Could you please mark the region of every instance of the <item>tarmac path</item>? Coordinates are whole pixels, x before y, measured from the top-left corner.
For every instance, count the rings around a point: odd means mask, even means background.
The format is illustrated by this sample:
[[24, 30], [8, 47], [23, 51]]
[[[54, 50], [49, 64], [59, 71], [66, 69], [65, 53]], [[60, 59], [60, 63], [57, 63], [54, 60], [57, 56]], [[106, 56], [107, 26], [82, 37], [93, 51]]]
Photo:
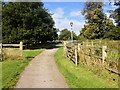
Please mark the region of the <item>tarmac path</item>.
[[51, 49], [47, 49], [33, 59], [25, 69], [22, 74], [21, 74], [19, 79], [15, 87], [16, 88], [68, 88], [68, 86], [64, 79], [64, 78], [60, 72], [59, 71], [54, 59], [54, 55], [58, 48], [55, 48]]

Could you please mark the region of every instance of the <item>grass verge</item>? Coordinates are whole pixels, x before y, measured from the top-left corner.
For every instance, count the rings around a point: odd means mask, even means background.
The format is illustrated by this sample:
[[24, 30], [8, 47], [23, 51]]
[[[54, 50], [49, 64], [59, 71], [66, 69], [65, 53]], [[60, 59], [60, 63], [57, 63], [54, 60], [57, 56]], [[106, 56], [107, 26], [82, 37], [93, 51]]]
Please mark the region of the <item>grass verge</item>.
[[24, 59], [22, 60], [10, 60], [8, 59], [2, 62], [2, 87], [3, 89], [8, 88], [13, 88], [14, 87], [16, 83], [19, 78], [20, 74], [24, 69], [27, 64], [28, 66], [28, 64], [32, 59], [34, 57], [43, 51], [43, 49], [37, 49], [35, 50], [25, 50], [23, 51], [23, 55]]
[[108, 81], [99, 77], [92, 72], [87, 69], [87, 68], [79, 66], [80, 67], [76, 67], [74, 63], [71, 61], [67, 59], [63, 56], [63, 48], [61, 48], [56, 52], [55, 57], [55, 59], [57, 64], [60, 71], [64, 76], [66, 81], [68, 84], [70, 88], [117, 88], [119, 87], [109, 84], [109, 83]]

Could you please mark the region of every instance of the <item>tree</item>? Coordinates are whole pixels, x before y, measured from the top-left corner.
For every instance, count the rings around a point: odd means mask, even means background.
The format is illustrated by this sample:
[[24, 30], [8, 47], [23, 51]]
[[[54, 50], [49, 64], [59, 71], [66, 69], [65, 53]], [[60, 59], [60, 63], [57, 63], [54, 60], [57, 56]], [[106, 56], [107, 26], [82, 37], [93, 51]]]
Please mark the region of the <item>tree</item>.
[[87, 38], [88, 39], [96, 39], [103, 38], [105, 33], [109, 31], [110, 31], [110, 28], [111, 30], [114, 26], [113, 22], [109, 19], [107, 17], [104, 13], [102, 8], [103, 4], [102, 2], [85, 2], [85, 7], [82, 13], [84, 16], [85, 14], [86, 21], [86, 25], [84, 25], [84, 29], [83, 27], [81, 31], [80, 30], [81, 35]]
[[[2, 43], [2, 13], [0, 13], [0, 43]], [[0, 1], [0, 12], [2, 12], [2, 1]]]
[[[108, 32], [106, 33], [104, 37], [107, 38], [116, 40], [120, 40], [120, 1], [114, 0], [114, 5], [117, 6], [119, 6], [114, 10], [110, 10], [111, 16], [110, 14], [110, 18], [113, 18], [115, 20], [116, 26]], [[110, 3], [110, 5], [111, 5], [111, 4]]]
[[[60, 31], [59, 40], [71, 40], [71, 32], [67, 29], [62, 29], [64, 30]], [[73, 32], [72, 31], [73, 35], [73, 39], [76, 40], [77, 39], [77, 35]]]
[[3, 34], [3, 43], [18, 43], [22, 40], [23, 42], [28, 44], [39, 43], [41, 42], [44, 43], [48, 40], [53, 40], [57, 35], [57, 31], [54, 27], [54, 22], [52, 18], [50, 13], [48, 13], [47, 9], [44, 8], [42, 2], [25, 2], [27, 3], [19, 2], [11, 2], [3, 5], [2, 13], [3, 25], [2, 27], [3, 31], [2, 36]]
[[105, 34], [104, 38], [107, 38], [115, 40], [120, 40], [120, 27], [116, 26], [118, 27], [115, 27]]
[[114, 4], [116, 6], [118, 6], [118, 8], [117, 8], [113, 11], [111, 13], [110, 17], [114, 19], [117, 24], [117, 26], [119, 26], [120, 28], [120, 1], [118, 0], [119, 1], [116, 0]]

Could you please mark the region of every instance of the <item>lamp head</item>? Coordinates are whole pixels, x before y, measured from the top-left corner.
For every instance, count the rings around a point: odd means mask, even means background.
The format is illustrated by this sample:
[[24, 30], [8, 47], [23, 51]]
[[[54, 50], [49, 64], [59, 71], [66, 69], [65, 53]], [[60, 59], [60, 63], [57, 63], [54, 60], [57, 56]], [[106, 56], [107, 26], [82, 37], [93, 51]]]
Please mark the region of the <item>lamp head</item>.
[[71, 28], [73, 26], [73, 22], [70, 22]]

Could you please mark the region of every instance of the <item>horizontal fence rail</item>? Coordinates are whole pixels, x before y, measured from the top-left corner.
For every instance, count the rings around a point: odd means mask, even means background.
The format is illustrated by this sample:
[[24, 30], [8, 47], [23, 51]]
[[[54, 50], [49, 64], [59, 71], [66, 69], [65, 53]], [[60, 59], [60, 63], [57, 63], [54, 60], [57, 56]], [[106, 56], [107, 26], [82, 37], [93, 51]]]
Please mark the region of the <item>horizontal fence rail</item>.
[[[20, 54], [19, 55], [21, 58], [23, 55], [23, 42], [18, 43], [20, 44], [2, 44], [1, 42], [0, 47], [0, 58], [2, 62], [4, 54], [6, 55], [12, 53], [8, 50], [7, 50], [8, 49], [9, 46], [9, 49], [13, 51], [14, 52], [14, 50], [12, 50], [12, 48], [17, 47], [19, 51], [20, 52], [16, 52]], [[5, 53], [5, 51], [6, 49], [7, 51]], [[14, 54], [15, 54], [16, 53], [14, 53]]]
[[78, 58], [77, 53], [77, 47], [73, 45], [70, 46], [66, 44], [69, 44], [66, 42], [64, 42], [64, 49], [65, 53], [64, 53], [66, 57], [67, 57], [75, 63], [77, 67], [78, 61], [78, 59], [77, 56]]
[[[64, 41], [64, 54], [66, 57], [74, 62], [75, 62], [75, 63], [77, 67], [77, 64], [81, 62], [82, 62], [81, 59], [81, 58], [85, 59], [83, 61], [87, 62], [86, 63], [90, 62], [95, 63], [99, 62], [97, 63], [99, 64], [105, 68], [106, 69], [110, 71], [115, 73], [120, 74], [120, 72], [118, 70], [118, 65], [120, 65], [120, 62], [117, 61], [119, 61], [118, 59], [116, 60], [115, 55], [117, 56], [116, 57], [118, 57], [117, 55], [120, 55], [119, 53], [120, 53], [117, 49], [112, 49], [108, 46], [105, 45], [107, 44], [100, 41], [98, 42], [84, 42], [75, 44], [67, 41]], [[113, 58], [112, 56], [111, 58], [112, 55], [111, 54], [114, 53], [116, 54], [114, 54], [113, 54]], [[88, 59], [88, 58], [90, 58], [89, 62]], [[78, 61], [79, 59], [79, 62]]]

